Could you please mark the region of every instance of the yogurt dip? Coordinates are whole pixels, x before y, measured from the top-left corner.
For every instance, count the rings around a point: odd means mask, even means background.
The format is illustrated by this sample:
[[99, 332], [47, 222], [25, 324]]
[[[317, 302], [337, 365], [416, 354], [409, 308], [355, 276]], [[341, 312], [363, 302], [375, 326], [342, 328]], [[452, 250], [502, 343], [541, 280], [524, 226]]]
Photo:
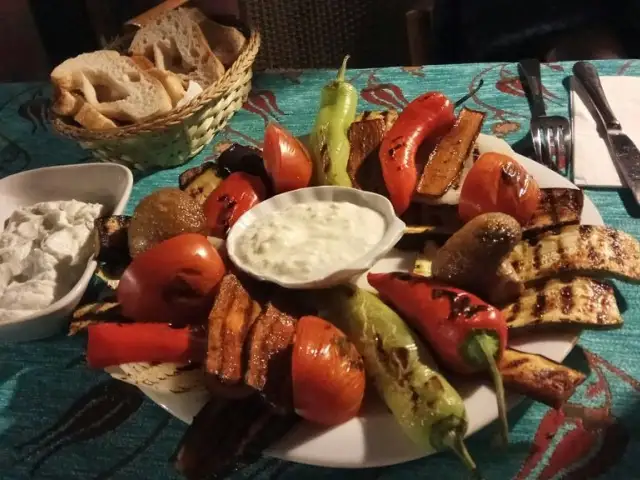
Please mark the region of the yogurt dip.
[[0, 323], [30, 315], [49, 306], [69, 292], [81, 276], [93, 252], [92, 235], [94, 221], [102, 212], [102, 205], [71, 200], [44, 202], [18, 209], [6, 220], [4, 230], [0, 235]]
[[324, 201], [314, 201], [291, 205], [281, 210], [272, 212], [254, 221], [237, 239], [236, 254], [241, 261], [258, 275], [266, 275], [279, 278], [284, 281], [310, 281], [320, 276], [325, 272], [345, 267], [364, 255], [382, 239], [386, 230], [386, 221], [382, 214], [372, 209], [346, 202]]

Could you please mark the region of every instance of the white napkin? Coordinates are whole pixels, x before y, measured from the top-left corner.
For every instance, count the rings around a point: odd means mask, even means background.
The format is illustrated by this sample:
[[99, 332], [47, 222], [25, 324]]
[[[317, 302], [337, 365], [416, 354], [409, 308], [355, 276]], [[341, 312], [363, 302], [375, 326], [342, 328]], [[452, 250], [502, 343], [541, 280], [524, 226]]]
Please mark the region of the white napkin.
[[202, 87], [196, 82], [190, 80], [185, 94], [182, 99], [180, 99], [176, 105], [176, 108], [180, 107], [185, 104], [197, 95], [203, 91]]
[[[598, 132], [598, 127], [588, 108], [584, 103], [578, 92], [583, 92], [583, 88], [576, 79], [572, 77], [570, 98], [573, 134], [574, 182], [580, 186], [619, 187], [624, 185], [609, 152], [607, 145]], [[607, 98], [614, 113], [621, 124], [624, 131], [640, 148], [640, 77], [632, 77], [619, 76], [615, 77], [600, 77]]]

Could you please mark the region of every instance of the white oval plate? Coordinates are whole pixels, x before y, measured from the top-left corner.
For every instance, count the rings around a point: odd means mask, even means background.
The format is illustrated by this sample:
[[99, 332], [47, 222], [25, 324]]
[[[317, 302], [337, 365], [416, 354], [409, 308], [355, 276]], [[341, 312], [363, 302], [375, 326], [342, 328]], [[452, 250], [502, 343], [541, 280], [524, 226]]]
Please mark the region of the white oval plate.
[[[280, 442], [264, 453], [270, 456], [295, 462], [328, 467], [351, 468], [375, 467], [396, 464], [424, 457], [425, 453], [412, 444], [404, 435], [380, 399], [373, 397], [368, 398], [359, 417], [334, 428], [323, 430], [305, 422]], [[498, 418], [495, 393], [486, 383], [479, 381], [467, 382], [452, 382], [464, 399], [469, 419], [468, 436], [478, 431]], [[543, 355], [560, 363], [572, 349], [579, 335], [575, 333], [556, 334], [537, 334], [530, 339], [511, 342], [510, 345], [524, 351]], [[542, 187], [576, 188], [570, 181], [534, 161], [514, 153], [506, 143], [494, 137], [480, 135], [479, 142], [483, 151], [503, 151], [519, 161], [533, 176]], [[185, 423], [190, 423], [206, 401], [206, 396], [199, 392], [176, 394], [158, 392], [141, 386], [142, 391], [152, 400]], [[412, 269], [414, 254], [393, 250], [370, 269], [379, 272]], [[603, 225], [603, 220], [593, 203], [585, 196], [582, 224]], [[507, 399], [510, 408], [514, 406], [523, 398], [518, 395], [508, 394]], [[364, 276], [357, 281], [359, 286], [369, 288]]]

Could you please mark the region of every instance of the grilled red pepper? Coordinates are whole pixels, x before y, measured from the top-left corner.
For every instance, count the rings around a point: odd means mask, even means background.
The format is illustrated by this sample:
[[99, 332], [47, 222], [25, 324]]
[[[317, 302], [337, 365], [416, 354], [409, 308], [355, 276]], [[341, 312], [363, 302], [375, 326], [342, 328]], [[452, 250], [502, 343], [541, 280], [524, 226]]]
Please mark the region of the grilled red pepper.
[[495, 383], [500, 417], [502, 422], [504, 440], [508, 442], [508, 429], [502, 380], [496, 362], [502, 355], [507, 344], [507, 325], [501, 311], [469, 293], [415, 274], [397, 272], [381, 274], [368, 273], [368, 282], [378, 290], [382, 297], [391, 303], [404, 317], [430, 344], [445, 367], [458, 373], [469, 374], [489, 370]]
[[211, 235], [221, 238], [225, 238], [229, 230], [238, 219], [247, 211], [266, 198], [266, 187], [260, 178], [243, 172], [234, 172], [221, 182], [218, 186], [209, 196], [203, 206], [204, 212]]
[[87, 363], [91, 368], [104, 368], [110, 366], [136, 362], [163, 363], [185, 363], [189, 361], [200, 361], [204, 357], [206, 346], [206, 339], [203, 331], [191, 328], [173, 328], [165, 323], [133, 323], [129, 324], [107, 323], [101, 323], [88, 326]]
[[404, 213], [409, 206], [417, 183], [416, 154], [419, 146], [425, 141], [435, 142], [452, 128], [455, 122], [454, 105], [444, 94], [437, 92], [429, 92], [413, 100], [400, 114], [396, 122], [386, 134], [382, 141], [379, 153], [384, 181], [397, 215]]

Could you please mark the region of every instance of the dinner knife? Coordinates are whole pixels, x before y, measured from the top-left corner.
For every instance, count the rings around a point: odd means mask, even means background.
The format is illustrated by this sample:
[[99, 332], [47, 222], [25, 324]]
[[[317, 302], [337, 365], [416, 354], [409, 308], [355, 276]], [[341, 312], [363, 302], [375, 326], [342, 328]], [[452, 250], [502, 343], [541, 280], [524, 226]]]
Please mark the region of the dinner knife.
[[615, 116], [606, 98], [595, 66], [589, 62], [579, 61], [573, 66], [573, 73], [583, 86], [588, 96], [600, 117], [595, 118], [596, 122], [601, 121], [604, 128], [604, 138], [607, 143], [612, 157], [625, 182], [632, 192], [638, 204], [640, 204], [640, 152], [634, 143], [623, 131], [620, 123]]

